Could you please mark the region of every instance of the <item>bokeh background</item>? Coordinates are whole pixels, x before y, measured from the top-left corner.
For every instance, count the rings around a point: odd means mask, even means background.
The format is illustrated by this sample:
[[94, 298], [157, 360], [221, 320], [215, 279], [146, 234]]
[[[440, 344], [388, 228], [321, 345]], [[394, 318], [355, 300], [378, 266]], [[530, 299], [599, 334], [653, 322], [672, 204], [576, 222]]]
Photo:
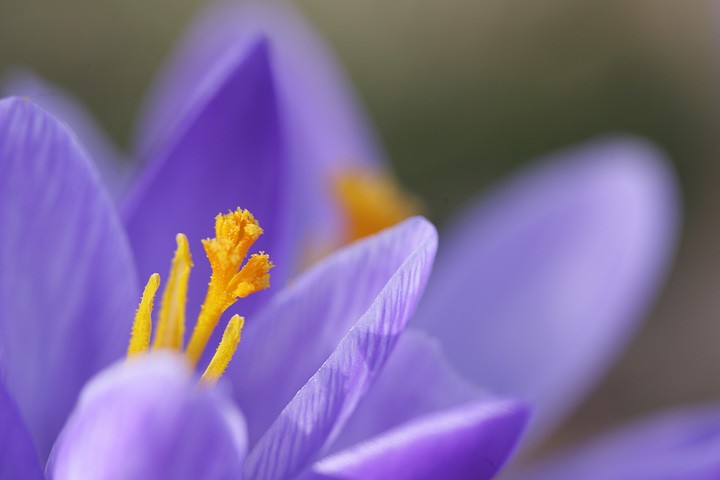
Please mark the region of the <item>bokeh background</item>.
[[[438, 224], [493, 182], [541, 154], [606, 133], [629, 132], [649, 137], [666, 149], [676, 165], [684, 189], [685, 225], [676, 264], [665, 290], [640, 334], [592, 396], [581, 406], [547, 448], [572, 441], [636, 415], [678, 403], [720, 400], [720, 164], [720, 5], [708, 0], [549, 0], [538, 2], [509, 0], [297, 0], [296, 4], [331, 43], [354, 83], [403, 183], [425, 200], [429, 214]], [[199, 0], [126, 0], [118, 3], [83, 0], [0, 0], [0, 74], [15, 66], [25, 66], [78, 95], [119, 145], [128, 146], [133, 121], [155, 72], [203, 3]]]

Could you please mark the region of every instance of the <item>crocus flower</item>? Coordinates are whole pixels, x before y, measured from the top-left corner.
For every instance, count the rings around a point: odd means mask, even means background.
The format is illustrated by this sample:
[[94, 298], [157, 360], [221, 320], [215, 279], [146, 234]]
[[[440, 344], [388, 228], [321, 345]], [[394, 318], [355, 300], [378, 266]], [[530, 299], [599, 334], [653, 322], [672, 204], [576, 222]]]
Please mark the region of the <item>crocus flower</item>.
[[[122, 220], [77, 138], [67, 127], [27, 97], [0, 100], [0, 354], [3, 379], [0, 390], [0, 477], [41, 479], [47, 458], [46, 474], [52, 478], [423, 478], [443, 476], [491, 478], [510, 454], [528, 417], [524, 403], [490, 396], [456, 377], [429, 336], [416, 333], [400, 337], [426, 283], [436, 248], [436, 230], [423, 218], [414, 218], [331, 255], [278, 292], [238, 306], [249, 321], [241, 343], [223, 381], [214, 388], [198, 387], [192, 364], [206, 365], [209, 356], [160, 350], [124, 359], [135, 306], [140, 298], [137, 270], [166, 271], [168, 244], [179, 230], [177, 258], [191, 264], [185, 247], [208, 235], [209, 218], [237, 203], [251, 205], [266, 231], [257, 244], [273, 254], [282, 283], [282, 260], [292, 244], [286, 222], [289, 211], [283, 195], [280, 123], [266, 44], [261, 41], [227, 56], [163, 147], [155, 151], [124, 203]], [[360, 430], [348, 424], [372, 390], [376, 398], [404, 399], [415, 407], [394, 413], [371, 410]], [[150, 302], [159, 280], [152, 275], [142, 296], [129, 354], [146, 349]], [[171, 272], [162, 305], [176, 312], [185, 309], [181, 274]], [[191, 280], [206, 283], [211, 269], [197, 260], [187, 292], [187, 312], [197, 311], [201, 291]], [[235, 341], [239, 335], [238, 316], [227, 327]], [[136, 348], [136, 339], [145, 328], [145, 347]], [[225, 240], [226, 228], [216, 226], [216, 238]], [[410, 368], [418, 377], [414, 382], [405, 377]], [[200, 220], [209, 207], [214, 212]]]
[[[644, 140], [615, 136], [538, 160], [542, 166], [528, 169], [476, 202], [446, 231], [431, 284], [411, 324], [418, 330], [431, 334], [452, 366], [470, 383], [529, 399], [536, 408], [532, 436], [536, 439], [556, 425], [595, 383], [634, 332], [660, 286], [672, 253], [678, 226], [678, 202], [675, 181], [661, 152]], [[385, 209], [403, 214], [412, 203], [397, 201], [397, 190], [387, 186], [387, 174], [382, 155], [343, 77], [319, 38], [286, 6], [243, 6], [227, 4], [211, 10], [194, 28], [156, 86], [143, 132], [160, 131], [186, 107], [176, 92], [201, 83], [205, 70], [223, 55], [260, 34], [268, 38], [273, 51], [274, 80], [284, 113], [283, 122], [291, 164], [294, 218], [311, 211], [314, 222], [300, 225], [295, 236], [306, 245], [325, 247], [355, 237], [358, 223], [372, 221], [377, 211], [351, 203], [370, 191], [367, 207], [380, 198]], [[367, 403], [378, 413], [395, 405], [394, 411], [413, 411], [407, 404], [401, 406], [387, 397], [369, 395]], [[362, 191], [337, 197], [338, 177]], [[349, 428], [362, 431], [362, 421], [351, 421]], [[635, 451], [650, 461], [650, 451]], [[143, 149], [153, 149], [147, 141], [140, 141]], [[690, 450], [677, 450], [680, 459]]]
[[[414, 219], [338, 253], [301, 277], [263, 306], [249, 325], [233, 371], [228, 372], [244, 417], [229, 399], [229, 391], [197, 389], [185, 362], [172, 355], [155, 354], [108, 368], [84, 387], [78, 404], [56, 443], [47, 473], [54, 478], [288, 478], [301, 474], [322, 451], [332, 452], [313, 466], [318, 473], [346, 470], [362, 476], [374, 471], [412, 474], [466, 469], [488, 479], [508, 455], [527, 417], [523, 405], [513, 401], [476, 398], [460, 407], [435, 412], [400, 425], [384, 425], [371, 417], [367, 422], [379, 430], [352, 449], [327, 450], [385, 362], [412, 312], [428, 274], [436, 246], [435, 230], [423, 219]], [[2, 391], [2, 474], [38, 479], [42, 472], [33, 442], [44, 460], [82, 385], [99, 369], [123, 356], [137, 293], [135, 268], [126, 235], [108, 197], [70, 131], [27, 99], [10, 98], [0, 102], [0, 162], [2, 299], [0, 312], [4, 379]], [[406, 363], [433, 357], [433, 350], [423, 338], [410, 338], [398, 349]], [[458, 393], [465, 387], [436, 362], [426, 368]], [[435, 391], [406, 391], [402, 385], [394, 394], [413, 394], [430, 405]]]
[[[533, 433], [537, 437], [562, 418], [598, 378], [633, 331], [661, 281], [674, 241], [677, 209], [674, 182], [659, 152], [645, 142], [615, 137], [540, 160], [545, 166], [527, 171], [497, 189], [462, 216], [447, 233], [428, 291], [413, 320], [414, 329], [406, 332], [362, 404], [347, 421], [328, 457], [311, 465], [307, 472], [340, 478], [413, 477], [440, 475], [418, 455], [395, 471], [384, 460], [398, 452], [382, 443], [353, 444], [405, 426], [416, 434], [414, 418], [458, 409], [477, 395], [478, 386], [527, 398], [538, 408]], [[163, 269], [167, 240], [180, 230], [197, 239], [205, 235], [207, 218], [240, 202], [271, 224], [264, 247], [276, 258], [278, 285], [295, 273], [313, 247], [325, 250], [349, 239], [355, 217], [332, 193], [339, 179], [347, 181], [365, 191], [378, 187], [383, 198], [398, 199], [392, 188], [373, 179], [387, 179], [380, 152], [344, 82], [320, 41], [285, 7], [242, 7], [230, 4], [209, 12], [188, 37], [154, 90], [139, 135], [138, 156], [148, 158], [137, 182], [119, 201], [139, 271], [143, 277]], [[274, 375], [255, 375], [252, 371], [235, 372], [232, 363], [227, 379], [249, 376], [236, 384], [254, 386], [234, 393], [247, 418], [251, 441], [269, 422], [266, 416], [246, 413], [248, 399]], [[446, 476], [483, 478], [465, 464], [452, 442], [447, 443], [455, 460], [444, 464]], [[236, 356], [264, 354], [262, 364], [280, 362], [277, 350], [244, 348], [244, 339]], [[399, 214], [412, 209], [412, 202], [387, 202]], [[262, 331], [270, 321], [259, 311], [262, 321], [248, 324]], [[267, 299], [242, 307], [252, 314]], [[306, 331], [288, 330], [287, 343]], [[456, 421], [440, 421], [436, 428], [457, 425]], [[426, 439], [437, 450], [437, 439], [416, 435]], [[78, 126], [80, 136], [93, 134]]]

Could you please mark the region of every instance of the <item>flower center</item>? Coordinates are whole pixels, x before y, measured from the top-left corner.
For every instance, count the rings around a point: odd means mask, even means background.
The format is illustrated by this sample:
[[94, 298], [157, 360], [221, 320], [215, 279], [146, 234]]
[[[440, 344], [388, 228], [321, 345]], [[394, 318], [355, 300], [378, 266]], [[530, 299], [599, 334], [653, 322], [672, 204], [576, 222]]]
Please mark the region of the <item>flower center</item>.
[[[201, 240], [212, 270], [207, 293], [184, 354], [191, 366], [195, 368], [222, 314], [238, 299], [269, 287], [269, 270], [274, 266], [265, 252], [254, 254], [245, 262], [249, 249], [263, 232], [257, 221], [249, 211], [238, 209], [227, 214], [218, 214], [215, 219], [215, 237]], [[184, 234], [177, 234], [177, 246], [162, 298], [162, 302], [155, 327], [152, 349], [170, 349], [182, 352], [185, 329], [185, 311], [189, 274], [193, 266], [187, 238]], [[136, 313], [127, 354], [129, 358], [149, 351], [152, 329], [152, 312], [155, 295], [160, 284], [160, 277], [156, 272], [148, 280]], [[224, 372], [237, 348], [245, 319], [236, 314], [229, 320], [217, 349], [201, 378], [201, 382], [214, 385]]]
[[421, 210], [419, 201], [403, 190], [390, 174], [357, 169], [336, 175], [333, 182], [334, 192], [346, 221], [346, 234], [348, 243], [392, 226], [409, 217], [416, 214]]

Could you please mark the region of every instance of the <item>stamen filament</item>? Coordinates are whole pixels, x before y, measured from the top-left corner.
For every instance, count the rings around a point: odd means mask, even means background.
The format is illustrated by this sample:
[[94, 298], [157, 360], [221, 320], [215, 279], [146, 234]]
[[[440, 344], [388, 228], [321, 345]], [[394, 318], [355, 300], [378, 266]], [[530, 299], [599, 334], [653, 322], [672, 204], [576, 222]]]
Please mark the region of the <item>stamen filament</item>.
[[185, 328], [185, 312], [189, 275], [193, 265], [187, 238], [183, 233], [176, 236], [177, 246], [170, 272], [164, 291], [153, 343], [153, 349], [164, 348], [181, 350], [182, 346]]
[[239, 343], [244, 323], [244, 318], [236, 314], [230, 320], [224, 332], [220, 343], [208, 366], [200, 379], [201, 382], [208, 385], [214, 385], [225, 371], [235, 352]]
[[145, 352], [149, 349], [152, 327], [151, 317], [155, 296], [160, 283], [160, 276], [156, 273], [151, 275], [144, 289], [140, 303], [137, 309], [133, 324], [130, 342], [128, 347], [127, 356], [131, 357]]
[[218, 304], [216, 299], [219, 295], [209, 290], [204, 303], [203, 304], [191, 337], [186, 349], [186, 356], [193, 368], [196, 366], [207, 344], [212, 333], [217, 325], [222, 314], [227, 309]]

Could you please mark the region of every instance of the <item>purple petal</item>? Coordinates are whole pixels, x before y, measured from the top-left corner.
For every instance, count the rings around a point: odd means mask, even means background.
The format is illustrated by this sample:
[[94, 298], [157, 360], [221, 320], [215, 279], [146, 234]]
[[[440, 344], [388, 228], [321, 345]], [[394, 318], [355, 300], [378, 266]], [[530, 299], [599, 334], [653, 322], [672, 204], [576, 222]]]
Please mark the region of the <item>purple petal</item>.
[[6, 375], [8, 389], [16, 400], [37, 444], [42, 460], [46, 456], [81, 387], [91, 375], [124, 354], [136, 304], [139, 297], [132, 257], [123, 231], [108, 196], [85, 155], [68, 129], [35, 104], [25, 99], [10, 98], [0, 101], [0, 333], [0, 366]]
[[338, 67], [332, 54], [322, 40], [288, 3], [259, 3], [242, 5], [236, 2], [217, 2], [208, 8], [188, 33], [151, 92], [144, 121], [140, 122], [139, 134], [143, 145], [157, 143], [188, 110], [196, 98], [202, 95], [200, 85], [210, 69], [231, 49], [247, 48], [259, 37], [267, 38], [273, 54], [272, 63], [278, 90], [286, 115], [292, 117], [294, 136], [302, 133], [296, 129], [303, 128], [302, 137], [321, 155], [315, 160], [321, 162], [350, 161], [371, 162], [380, 158], [368, 125], [343, 73]]
[[140, 122], [141, 152], [152, 151], [167, 136], [167, 132], [188, 110], [197, 97], [207, 73], [228, 50], [246, 47], [259, 37], [267, 38], [270, 47], [273, 78], [277, 91], [286, 148], [285, 153], [291, 162], [291, 184], [285, 188], [295, 201], [287, 206], [297, 212], [296, 241], [306, 241], [305, 235], [326, 239], [332, 244], [329, 235], [338, 235], [334, 228], [337, 222], [337, 213], [333, 209], [332, 189], [328, 187], [329, 176], [354, 166], [377, 167], [382, 156], [360, 106], [350, 88], [349, 83], [327, 47], [289, 2], [257, 2], [250, 4], [235, 2], [217, 2], [209, 8], [187, 35], [152, 91], [144, 120]]
[[[259, 41], [249, 50], [233, 50], [220, 61], [203, 86], [204, 100], [185, 118], [185, 122], [168, 148], [147, 167], [124, 209], [126, 223], [141, 278], [147, 278], [154, 272], [167, 272], [172, 255], [175, 235], [179, 232], [186, 233], [196, 254], [195, 268], [191, 277], [188, 310], [191, 315], [198, 311], [210, 274], [208, 262], [202, 257], [199, 240], [212, 235], [214, 216], [240, 206], [251, 210], [266, 231], [255, 248], [269, 252], [278, 267], [273, 270], [273, 283], [281, 286], [286, 268], [284, 253], [289, 241], [286, 226], [287, 216], [281, 198], [283, 185], [280, 161], [281, 148], [275, 98], [268, 61], [268, 50], [265, 42]], [[243, 314], [251, 312], [250, 306], [268, 293], [262, 292], [243, 302]]]
[[256, 317], [248, 318], [242, 341], [227, 374], [235, 385], [238, 402], [247, 415], [251, 442], [255, 442], [267, 429], [297, 392], [337, 348], [339, 342], [370, 307], [391, 278], [400, 274], [399, 270], [410, 257], [431, 247], [436, 234], [433, 227], [423, 220], [416, 219], [362, 242], [358, 242], [330, 256], [323, 262], [297, 279], [292, 285], [279, 293]]
[[30, 480], [43, 478], [43, 470], [39, 461], [32, 438], [23, 421], [15, 403], [6, 390], [4, 385], [0, 384], [0, 478], [7, 479], [26, 479]]
[[59, 87], [48, 82], [27, 70], [16, 70], [6, 77], [2, 88], [3, 94], [30, 97], [32, 101], [41, 106], [58, 118], [72, 129], [96, 166], [106, 186], [114, 198], [118, 199], [125, 190], [130, 179], [130, 162], [122, 156], [108, 136], [100, 129], [84, 106], [74, 97]]
[[438, 342], [420, 331], [409, 329], [404, 332], [379, 376], [332, 446], [333, 452], [346, 448], [399, 425], [416, 417], [474, 401], [485, 395], [478, 387], [466, 381], [457, 374], [448, 363]]
[[529, 469], [523, 473], [510, 478], [533, 480], [609, 480], [716, 480], [720, 475], [720, 405], [671, 410], [626, 426]]
[[660, 287], [673, 250], [678, 224], [678, 197], [674, 180], [661, 153], [646, 143], [632, 139], [615, 139], [592, 143], [543, 160], [541, 165], [508, 182], [467, 213], [445, 239], [437, 267], [414, 324], [426, 328], [441, 341], [451, 361], [464, 375], [496, 391], [528, 399], [536, 406], [539, 428], [550, 426], [591, 387], [630, 337]]
[[382, 367], [413, 311], [426, 282], [435, 252], [437, 239], [434, 227], [422, 218], [414, 218], [337, 253], [310, 271], [267, 309], [267, 319], [277, 318], [271, 331], [267, 321], [257, 323], [257, 331], [268, 328], [268, 335], [276, 332], [280, 343], [274, 344], [275, 337], [268, 337], [265, 346], [254, 348], [253, 363], [234, 362], [248, 370], [257, 369], [264, 379], [242, 384], [246, 396], [255, 395], [254, 401], [240, 404], [259, 409], [258, 404], [276, 402], [275, 393], [286, 399], [295, 392], [269, 386], [280, 378], [295, 388], [302, 387], [258, 442], [248, 457], [244, 473], [253, 478], [288, 478], [303, 469], [338, 432], [349, 417]]
[[169, 354], [153, 354], [131, 361], [119, 363], [103, 372], [91, 381], [83, 391], [77, 406], [55, 445], [48, 470], [55, 479], [153, 479], [157, 478], [188, 479], [241, 479], [241, 468], [246, 449], [243, 418], [217, 389], [198, 388], [182, 357]]
[[300, 478], [304, 480], [333, 478], [348, 480], [357, 479], [392, 480], [451, 479], [463, 479], [482, 480], [493, 478], [503, 465], [513, 450], [527, 422], [528, 410], [524, 405], [508, 400], [493, 400], [474, 403], [416, 419], [389, 432], [359, 445], [321, 460], [312, 467], [312, 474]]

